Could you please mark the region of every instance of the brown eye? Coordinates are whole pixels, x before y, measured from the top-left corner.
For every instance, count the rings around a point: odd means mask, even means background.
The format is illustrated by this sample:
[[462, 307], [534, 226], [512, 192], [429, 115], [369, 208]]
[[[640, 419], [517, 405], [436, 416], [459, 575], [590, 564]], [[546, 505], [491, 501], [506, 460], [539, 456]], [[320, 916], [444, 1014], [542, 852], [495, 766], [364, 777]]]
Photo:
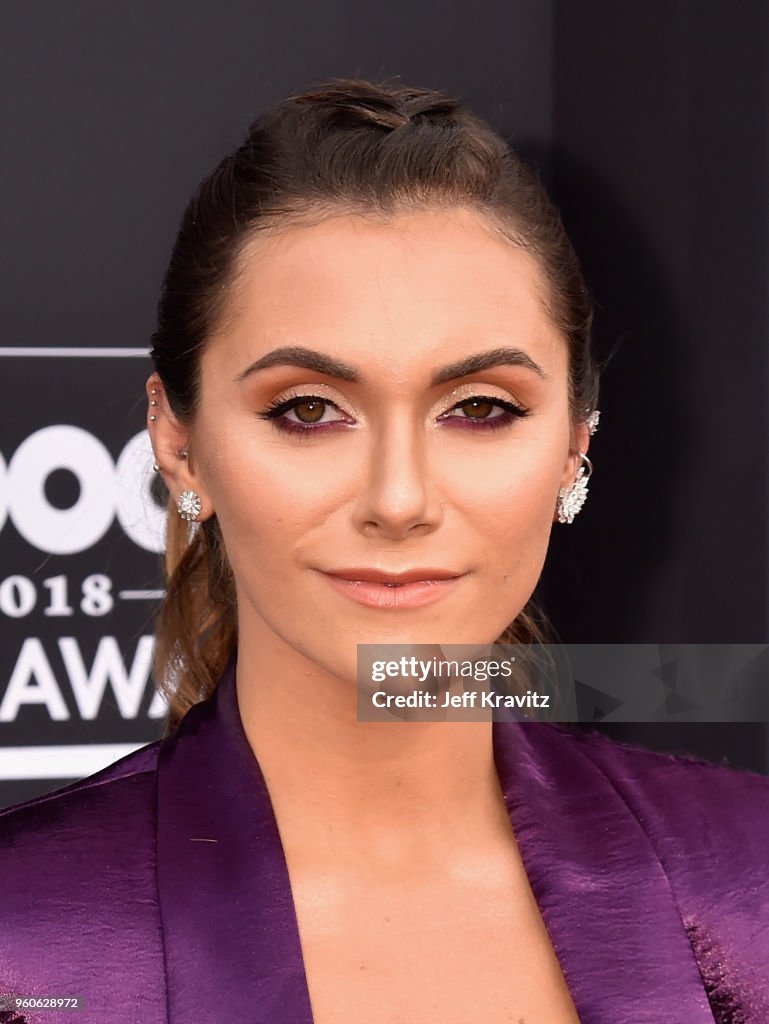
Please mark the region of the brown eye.
[[458, 402], [449, 412], [461, 412], [461, 416], [444, 414], [441, 419], [466, 429], [481, 430], [488, 430], [510, 426], [518, 419], [528, 416], [530, 411], [522, 406], [502, 399], [489, 396], [478, 395]]
[[[326, 430], [337, 429], [344, 425], [344, 415], [334, 401], [311, 395], [294, 395], [282, 401], [273, 402], [266, 409], [256, 414], [261, 418], [271, 421], [274, 427], [281, 431], [307, 436]], [[329, 421], [325, 417], [328, 410], [334, 410], [339, 416]]]
[[467, 418], [478, 419], [488, 418], [488, 416], [495, 407], [496, 404], [482, 398], [475, 398], [462, 403], [457, 407], [465, 409], [468, 408], [472, 410]]
[[[318, 422], [323, 417], [324, 408], [326, 403], [321, 399], [310, 398], [294, 404], [293, 410], [301, 422], [312, 423]], [[299, 415], [302, 409], [310, 411], [307, 416]]]

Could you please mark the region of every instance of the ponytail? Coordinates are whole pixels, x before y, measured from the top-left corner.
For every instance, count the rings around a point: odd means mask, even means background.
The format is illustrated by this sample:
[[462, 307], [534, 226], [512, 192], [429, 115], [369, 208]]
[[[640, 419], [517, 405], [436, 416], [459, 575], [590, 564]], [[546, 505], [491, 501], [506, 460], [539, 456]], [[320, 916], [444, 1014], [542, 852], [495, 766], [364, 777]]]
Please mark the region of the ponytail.
[[169, 706], [163, 735], [170, 734], [193, 705], [211, 695], [237, 643], [237, 612], [234, 582], [224, 546], [218, 521], [215, 516], [202, 523], [189, 523], [179, 518], [172, 498], [168, 506], [165, 568], [167, 583], [166, 593], [157, 617], [154, 656], [154, 674], [159, 689]]

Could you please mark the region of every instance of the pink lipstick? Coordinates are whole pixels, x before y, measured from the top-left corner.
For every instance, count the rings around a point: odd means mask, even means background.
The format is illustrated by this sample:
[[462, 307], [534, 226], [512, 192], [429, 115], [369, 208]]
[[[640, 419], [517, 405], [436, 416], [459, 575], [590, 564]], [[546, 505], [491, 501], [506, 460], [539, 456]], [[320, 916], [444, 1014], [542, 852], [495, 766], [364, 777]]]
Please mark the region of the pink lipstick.
[[351, 568], [322, 573], [331, 585], [341, 593], [368, 607], [384, 609], [398, 609], [421, 607], [439, 600], [453, 590], [465, 574], [437, 568], [418, 568], [400, 572], [393, 572], [365, 567]]

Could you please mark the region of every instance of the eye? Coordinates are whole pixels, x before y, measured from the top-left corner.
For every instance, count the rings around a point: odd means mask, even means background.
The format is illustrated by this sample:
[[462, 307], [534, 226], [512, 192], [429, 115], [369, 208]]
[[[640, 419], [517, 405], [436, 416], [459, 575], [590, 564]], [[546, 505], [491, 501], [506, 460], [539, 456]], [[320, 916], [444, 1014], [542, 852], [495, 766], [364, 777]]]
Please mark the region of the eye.
[[[314, 395], [295, 395], [286, 399], [271, 403], [258, 415], [263, 419], [272, 420], [275, 427], [286, 432], [302, 433], [325, 429], [333, 423], [340, 422], [340, 419], [324, 420], [324, 415], [328, 408], [335, 409], [343, 419], [343, 415], [337, 405], [329, 399]], [[287, 413], [292, 413], [297, 418], [290, 418]]]
[[[329, 429], [335, 424], [350, 422], [332, 400], [317, 395], [296, 394], [271, 403], [257, 415], [261, 418], [271, 421], [276, 429], [288, 433], [309, 435], [318, 431]], [[490, 396], [472, 396], [457, 403], [438, 419], [442, 421], [448, 421], [462, 429], [487, 430], [511, 426], [515, 420], [530, 415], [529, 410], [512, 402]], [[334, 409], [339, 415], [330, 419], [326, 418], [326, 412]], [[459, 416], [449, 415], [455, 410], [466, 410], [468, 414]]]
[[[469, 411], [469, 415], [453, 416], [446, 414], [439, 418], [455, 422], [460, 425], [460, 429], [494, 429], [509, 426], [517, 419], [524, 418], [530, 414], [529, 410], [515, 403], [503, 399], [490, 396], [473, 396], [457, 403], [449, 412], [459, 409]], [[494, 409], [502, 411], [493, 414]]]

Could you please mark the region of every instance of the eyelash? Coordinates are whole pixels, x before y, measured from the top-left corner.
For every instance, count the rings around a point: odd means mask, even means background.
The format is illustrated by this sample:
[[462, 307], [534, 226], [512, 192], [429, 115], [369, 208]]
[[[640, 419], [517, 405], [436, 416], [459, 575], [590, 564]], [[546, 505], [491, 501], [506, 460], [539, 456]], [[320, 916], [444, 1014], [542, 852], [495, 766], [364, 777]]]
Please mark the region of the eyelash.
[[[260, 418], [273, 422], [274, 427], [283, 432], [296, 435], [308, 435], [328, 428], [339, 422], [314, 425], [301, 425], [283, 418], [284, 413], [306, 401], [319, 401], [342, 412], [338, 405], [329, 399], [316, 395], [307, 394], [294, 396], [271, 403], [261, 412], [257, 414]], [[530, 409], [502, 399], [483, 395], [474, 395], [456, 403], [448, 412], [476, 401], [485, 402], [505, 410], [504, 414], [486, 419], [473, 420], [469, 417], [461, 417], [471, 426], [459, 428], [474, 430], [493, 430], [512, 426], [515, 420], [524, 418], [530, 415]]]

